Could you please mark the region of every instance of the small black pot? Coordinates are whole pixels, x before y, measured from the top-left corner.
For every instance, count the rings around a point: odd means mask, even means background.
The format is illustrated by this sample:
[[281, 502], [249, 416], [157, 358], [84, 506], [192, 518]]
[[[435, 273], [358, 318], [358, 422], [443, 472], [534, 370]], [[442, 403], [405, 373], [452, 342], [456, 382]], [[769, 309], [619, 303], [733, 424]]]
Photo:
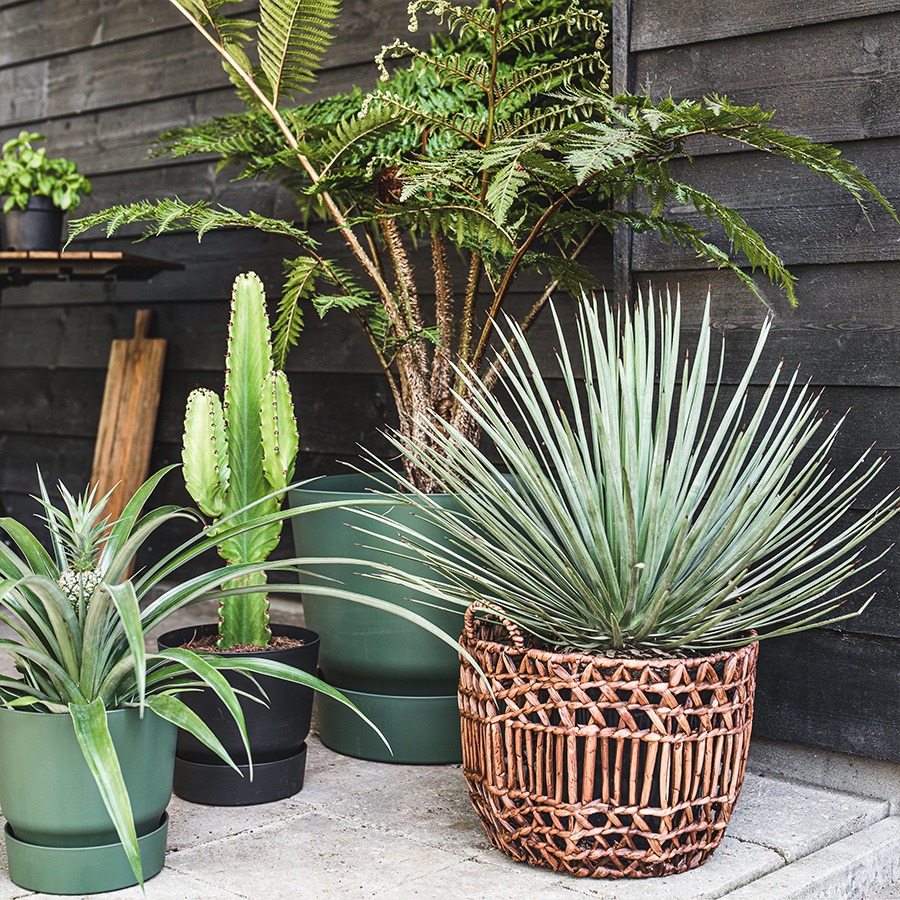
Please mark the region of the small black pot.
[[35, 196], [30, 198], [25, 210], [15, 208], [4, 214], [3, 220], [4, 230], [2, 244], [2, 250], [27, 251], [59, 251], [61, 244], [64, 213], [47, 197]]
[[[177, 744], [173, 792], [191, 802], [216, 806], [251, 805], [279, 800], [297, 793], [303, 786], [307, 748], [305, 743], [310, 728], [313, 699], [313, 689], [265, 676], [254, 676], [268, 698], [268, 707], [243, 697], [239, 699], [245, 718], [253, 762], [253, 781], [237, 726], [224, 706], [211, 690], [186, 693], [180, 697], [212, 729], [241, 770], [240, 776], [189, 733], [180, 729]], [[301, 639], [305, 643], [295, 648], [234, 653], [229, 656], [266, 658], [284, 663], [312, 674], [316, 672], [320, 638], [314, 631], [294, 626], [272, 624], [272, 635]], [[218, 634], [215, 623], [178, 629], [164, 634], [157, 640], [161, 649], [183, 646], [193, 639]], [[248, 678], [236, 672], [224, 672], [231, 686], [252, 694], [257, 689]]]

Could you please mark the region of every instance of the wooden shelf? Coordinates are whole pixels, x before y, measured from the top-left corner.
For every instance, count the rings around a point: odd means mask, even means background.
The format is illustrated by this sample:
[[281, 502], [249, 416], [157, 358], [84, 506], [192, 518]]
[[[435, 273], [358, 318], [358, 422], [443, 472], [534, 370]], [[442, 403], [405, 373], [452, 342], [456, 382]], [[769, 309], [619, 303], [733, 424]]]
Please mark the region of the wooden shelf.
[[165, 270], [182, 270], [184, 265], [117, 251], [81, 251], [63, 252], [41, 251], [0, 251], [0, 290], [9, 287], [24, 286], [34, 281], [84, 281], [113, 279], [122, 280], [147, 280]]

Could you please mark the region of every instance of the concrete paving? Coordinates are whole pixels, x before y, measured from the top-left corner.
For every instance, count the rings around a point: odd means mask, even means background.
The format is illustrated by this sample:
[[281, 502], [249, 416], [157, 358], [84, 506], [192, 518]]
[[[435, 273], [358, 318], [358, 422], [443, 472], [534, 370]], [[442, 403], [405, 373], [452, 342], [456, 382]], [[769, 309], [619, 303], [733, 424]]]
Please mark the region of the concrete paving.
[[[663, 879], [624, 881], [577, 879], [515, 863], [490, 846], [471, 807], [459, 766], [417, 767], [372, 763], [339, 756], [311, 737], [305, 789], [297, 796], [277, 803], [245, 808], [209, 808], [172, 798], [168, 857], [164, 871], [147, 883], [145, 896], [136, 888], [96, 897], [174, 900], [350, 898], [464, 900], [575, 900], [579, 895], [607, 900], [802, 900], [900, 900], [900, 766], [774, 742], [754, 741], [744, 789], [725, 840], [711, 860], [696, 871]], [[5, 860], [0, 858], [0, 900], [37, 896], [14, 886], [5, 875]]]

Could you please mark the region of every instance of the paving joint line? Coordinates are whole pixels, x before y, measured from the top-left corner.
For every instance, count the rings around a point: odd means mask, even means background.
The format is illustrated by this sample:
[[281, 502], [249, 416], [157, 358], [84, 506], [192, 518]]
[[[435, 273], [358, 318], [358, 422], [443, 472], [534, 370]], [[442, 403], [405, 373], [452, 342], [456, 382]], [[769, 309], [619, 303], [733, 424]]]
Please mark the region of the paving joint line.
[[[782, 865], [778, 869], [791, 864], [784, 851], [773, 845], [766, 843], [761, 840], [756, 840], [730, 835], [726, 828], [725, 836], [729, 837], [730, 839], [739, 843], [762, 847], [775, 853], [782, 861]], [[801, 859], [810, 854], [807, 853], [797, 859]], [[830, 846], [830, 843], [823, 846]], [[817, 851], [809, 851], [811, 853]]]
[[877, 794], [860, 793], [830, 786], [814, 781], [804, 780], [798, 777], [780, 773], [774, 770], [760, 770], [747, 768], [747, 772], [757, 777], [769, 779], [800, 787], [810, 787], [830, 793], [838, 794], [848, 797], [859, 799], [882, 801], [888, 809], [887, 815], [891, 815], [890, 809], [892, 802], [892, 798]]
[[238, 892], [230, 888], [223, 889], [220, 884], [212, 883], [198, 876], [192, 872], [188, 872], [176, 869], [166, 864], [163, 871], [167, 870], [181, 877], [187, 878], [206, 888], [212, 888], [218, 891], [226, 890], [231, 895], [242, 900], [254, 900], [253, 896]]
[[172, 854], [186, 853], [226, 842], [238, 837], [254, 833], [266, 829], [278, 828], [290, 822], [308, 815], [311, 810], [306, 810], [278, 820], [244, 828], [229, 834], [207, 840], [188, 846], [167, 848], [167, 855]]

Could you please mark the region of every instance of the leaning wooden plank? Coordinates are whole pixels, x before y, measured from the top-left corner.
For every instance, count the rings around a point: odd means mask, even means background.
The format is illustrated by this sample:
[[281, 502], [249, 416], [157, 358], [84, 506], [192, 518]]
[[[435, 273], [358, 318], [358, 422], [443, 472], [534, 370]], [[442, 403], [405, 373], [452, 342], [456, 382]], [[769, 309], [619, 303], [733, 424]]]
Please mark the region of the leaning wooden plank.
[[166, 341], [147, 337], [153, 313], [149, 309], [136, 312], [134, 337], [129, 340], [114, 340], [112, 344], [95, 448], [91, 481], [103, 493], [115, 489], [107, 510], [112, 521], [118, 517], [127, 501], [147, 477], [162, 383]]

